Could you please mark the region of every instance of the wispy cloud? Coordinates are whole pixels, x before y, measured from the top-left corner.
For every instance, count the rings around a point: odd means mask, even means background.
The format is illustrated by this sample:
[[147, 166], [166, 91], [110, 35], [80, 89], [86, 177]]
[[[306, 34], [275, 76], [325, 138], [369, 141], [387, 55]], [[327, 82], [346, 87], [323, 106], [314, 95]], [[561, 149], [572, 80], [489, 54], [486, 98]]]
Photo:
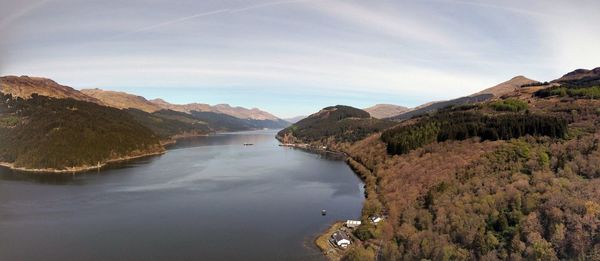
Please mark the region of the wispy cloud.
[[33, 11], [47, 4], [47, 3], [53, 1], [51, 0], [41, 0], [26, 5], [17, 9], [18, 10], [11, 10], [12, 12], [8, 15], [0, 19], [0, 31], [6, 30], [8, 27], [10, 25], [21, 18], [27, 15]]
[[231, 14], [243, 12], [266, 7], [289, 4], [312, 1], [319, 1], [317, 0], [291, 0], [287, 1], [280, 1], [261, 3], [238, 8], [227, 8], [209, 11], [198, 13], [192, 15], [181, 17], [151, 25], [147, 26], [128, 32], [121, 33], [114, 36], [108, 38], [107, 40], [110, 40], [124, 37], [138, 33], [155, 29], [187, 21], [204, 17], [222, 14]]

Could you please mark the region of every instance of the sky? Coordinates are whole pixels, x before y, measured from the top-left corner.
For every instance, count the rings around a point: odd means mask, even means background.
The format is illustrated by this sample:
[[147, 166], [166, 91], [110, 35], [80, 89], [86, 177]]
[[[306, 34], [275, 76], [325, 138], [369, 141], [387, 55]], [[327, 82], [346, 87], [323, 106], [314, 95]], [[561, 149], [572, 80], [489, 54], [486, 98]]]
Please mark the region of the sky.
[[212, 104], [226, 103], [250, 108], [258, 107], [283, 118], [311, 114], [326, 106], [341, 104], [363, 108], [382, 102], [412, 107], [431, 101], [450, 99], [470, 94], [520, 75], [542, 81], [555, 79], [577, 68], [594, 68], [600, 66], [600, 36], [598, 32], [600, 1], [509, 1], [429, 0], [410, 1], [388, 0], [184, 0], [0, 0], [0, 75], [25, 75], [45, 77], [75, 88], [98, 88], [130, 92], [150, 99], [159, 97], [173, 103], [198, 102]]

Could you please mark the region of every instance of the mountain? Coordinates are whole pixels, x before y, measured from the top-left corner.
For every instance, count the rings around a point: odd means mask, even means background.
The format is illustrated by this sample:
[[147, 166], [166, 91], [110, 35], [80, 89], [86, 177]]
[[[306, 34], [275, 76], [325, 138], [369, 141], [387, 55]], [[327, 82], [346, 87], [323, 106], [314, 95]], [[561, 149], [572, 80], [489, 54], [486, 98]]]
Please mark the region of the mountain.
[[400, 121], [405, 120], [444, 108], [450, 106], [465, 104], [478, 103], [502, 96], [519, 90], [521, 86], [529, 84], [538, 82], [522, 76], [517, 76], [507, 81], [474, 94], [456, 99], [445, 101], [436, 102], [420, 106], [414, 109], [405, 112], [396, 116], [388, 118], [391, 120]]
[[[600, 87], [588, 71], [579, 71], [556, 81], [559, 85], [534, 83], [522, 88], [506, 87], [475, 95], [489, 98], [472, 105], [462, 103], [441, 107], [358, 139], [337, 140], [336, 116], [329, 107], [311, 117], [313, 122], [307, 126], [293, 126], [279, 133], [278, 138], [283, 142], [309, 143], [311, 147], [327, 146], [328, 150], [336, 151], [347, 155], [347, 163], [364, 180], [366, 197], [361, 216], [362, 224], [352, 233], [364, 244], [374, 244], [363, 248], [359, 242], [348, 252], [347, 257], [368, 256], [385, 260], [598, 260], [600, 230], [587, 228], [600, 227], [600, 194], [597, 189], [600, 182], [600, 128]], [[343, 133], [354, 133], [369, 126], [349, 124]], [[375, 224], [368, 221], [371, 216], [384, 216], [384, 223]], [[352, 116], [338, 117], [365, 119], [358, 111]], [[311, 136], [298, 131], [309, 127]], [[502, 89], [515, 89], [509, 92]]]
[[188, 113], [201, 120], [206, 122], [215, 127], [214, 129], [221, 131], [230, 131], [247, 130], [268, 128], [273, 129], [283, 128], [289, 126], [289, 122], [282, 120], [271, 114], [260, 110], [256, 108], [248, 109], [241, 107], [235, 107], [225, 104], [220, 104], [213, 106], [207, 104], [195, 103], [180, 105], [169, 103], [161, 99], [155, 99], [150, 101], [159, 107], [170, 110]]
[[307, 117], [303, 115], [299, 116], [297, 116], [289, 118], [283, 119], [286, 121], [293, 124], [294, 123], [295, 123]]
[[13, 97], [18, 97], [26, 99], [30, 98], [32, 94], [36, 93], [36, 94], [49, 97], [60, 98], [69, 98], [82, 101], [93, 102], [101, 104], [102, 102], [92, 97], [86, 95], [77, 90], [67, 86], [61, 85], [52, 80], [46, 78], [23, 76], [18, 77], [16, 76], [5, 76], [0, 78], [0, 93], [9, 94]]
[[277, 135], [278, 139], [287, 143], [294, 142], [300, 140], [304, 142], [311, 142], [318, 141], [324, 138], [331, 138], [338, 141], [354, 141], [359, 140], [374, 132], [380, 131], [393, 125], [394, 123], [379, 119], [371, 118], [368, 112], [348, 106], [338, 105], [324, 108], [324, 109], [301, 120], [289, 127], [280, 131]]
[[389, 104], [376, 104], [376, 105], [363, 109], [368, 112], [372, 117], [380, 119], [393, 117], [403, 113], [409, 110], [408, 108], [401, 106]]
[[[150, 130], [137, 122], [125, 111], [99, 105], [93, 102], [82, 101], [69, 98], [63, 99], [32, 94], [28, 99], [16, 98], [9, 94], [0, 94], [0, 161], [2, 165], [24, 169], [34, 169], [59, 172], [63, 171], [68, 172], [84, 170], [102, 165], [110, 161], [152, 154], [161, 153], [164, 149], [159, 142], [159, 137]], [[23, 79], [29, 83], [30, 79]]]
[[122, 109], [138, 109], [147, 112], [154, 112], [163, 108], [145, 99], [144, 97], [123, 92], [102, 90], [97, 88], [95, 89], [82, 89], [81, 92], [86, 95], [94, 98], [101, 101], [104, 104], [115, 108]]
[[161, 108], [170, 110], [183, 112], [187, 113], [191, 113], [192, 111], [207, 112], [214, 112], [214, 111], [210, 105], [201, 103], [193, 103], [180, 105], [178, 104], [172, 104], [165, 101], [163, 99], [157, 98], [149, 101]]
[[600, 67], [591, 70], [585, 69], [578, 69], [568, 73], [564, 75], [560, 78], [553, 81], [551, 82], [556, 82], [561, 83], [579, 80], [581, 80], [586, 78], [590, 79], [595, 78], [599, 78], [600, 76]]
[[537, 81], [529, 79], [523, 76], [517, 76], [507, 81], [479, 92], [470, 96], [475, 96], [483, 94], [491, 94], [495, 97], [500, 97], [507, 94], [512, 93], [518, 90], [524, 85], [535, 83], [537, 83]]
[[155, 99], [150, 101], [159, 107], [176, 111], [186, 112], [189, 113], [193, 111], [206, 112], [212, 112], [224, 114], [232, 116], [240, 119], [263, 120], [269, 120], [276, 121], [280, 119], [273, 115], [267, 112], [261, 110], [257, 108], [248, 109], [243, 107], [233, 107], [227, 104], [220, 104], [212, 106], [207, 104], [197, 103], [186, 104], [182, 105], [174, 104], [169, 103], [161, 99]]

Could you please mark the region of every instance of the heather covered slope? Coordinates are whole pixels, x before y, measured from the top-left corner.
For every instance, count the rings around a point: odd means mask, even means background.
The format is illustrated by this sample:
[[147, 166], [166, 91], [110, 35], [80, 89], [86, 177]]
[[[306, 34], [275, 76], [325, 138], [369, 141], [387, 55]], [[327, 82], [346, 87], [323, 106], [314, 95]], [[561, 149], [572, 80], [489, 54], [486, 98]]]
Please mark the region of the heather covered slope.
[[87, 102], [70, 99], [57, 99], [33, 94], [30, 99], [13, 98], [9, 95], [0, 94], [0, 152], [0, 162], [8, 163], [17, 168], [56, 170], [81, 170], [118, 159], [162, 152], [163, 148], [159, 142], [159, 137], [150, 130], [136, 122], [130, 115], [123, 111]]
[[19, 77], [15, 76], [4, 76], [0, 78], [0, 93], [9, 94], [14, 97], [18, 97], [26, 99], [30, 98], [32, 94], [36, 94], [49, 97], [60, 98], [69, 98], [77, 100], [97, 103], [102, 104], [102, 102], [79, 91], [67, 86], [61, 85], [52, 80], [46, 78], [22, 76]]
[[99, 100], [104, 104], [108, 106], [120, 109], [136, 109], [151, 113], [159, 110], [162, 108], [147, 100], [143, 97], [123, 92], [111, 91], [103, 90], [95, 88], [97, 89], [83, 89], [80, 91], [84, 94]]

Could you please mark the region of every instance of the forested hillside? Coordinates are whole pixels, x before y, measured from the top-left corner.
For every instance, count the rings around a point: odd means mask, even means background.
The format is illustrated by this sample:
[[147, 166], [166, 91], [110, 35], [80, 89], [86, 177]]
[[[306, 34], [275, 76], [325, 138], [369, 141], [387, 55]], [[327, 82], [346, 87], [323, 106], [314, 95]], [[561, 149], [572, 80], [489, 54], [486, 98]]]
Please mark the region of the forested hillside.
[[338, 105], [322, 109], [321, 111], [303, 119], [278, 133], [278, 138], [287, 142], [292, 142], [295, 140], [306, 142], [312, 142], [327, 139], [332, 139], [338, 142], [349, 141], [356, 141], [364, 138], [372, 133], [383, 130], [394, 125], [394, 123], [388, 121], [371, 118], [368, 112], [362, 110], [347, 106]]
[[59, 170], [75, 167], [95, 166], [114, 159], [136, 156], [164, 151], [159, 142], [159, 137], [149, 129], [141, 125], [126, 112], [92, 103], [70, 99], [58, 99], [33, 94], [30, 99], [13, 98], [9, 95], [0, 94], [0, 162], [10, 163], [17, 167], [33, 169], [55, 169]]
[[[339, 138], [331, 142], [327, 121], [313, 117], [311, 135], [296, 135], [296, 142], [328, 142], [329, 148], [349, 154], [348, 163], [365, 181], [367, 198], [363, 208], [362, 225], [354, 233], [363, 242], [349, 251], [345, 260], [361, 260], [365, 257], [375, 257], [379, 260], [600, 260], [600, 137], [600, 102], [595, 95], [597, 85], [596, 70], [579, 70], [551, 83], [525, 86], [504, 97], [472, 103], [452, 104], [388, 127], [359, 140]], [[386, 221], [377, 225], [371, 224], [367, 218], [374, 214], [386, 216]]]
[[138, 122], [160, 136], [161, 139], [168, 139], [179, 136], [194, 135], [205, 135], [214, 131], [211, 128], [207, 123], [197, 119], [190, 115], [185, 113], [167, 110], [162, 110], [151, 113], [136, 109], [127, 109], [126, 111]]

